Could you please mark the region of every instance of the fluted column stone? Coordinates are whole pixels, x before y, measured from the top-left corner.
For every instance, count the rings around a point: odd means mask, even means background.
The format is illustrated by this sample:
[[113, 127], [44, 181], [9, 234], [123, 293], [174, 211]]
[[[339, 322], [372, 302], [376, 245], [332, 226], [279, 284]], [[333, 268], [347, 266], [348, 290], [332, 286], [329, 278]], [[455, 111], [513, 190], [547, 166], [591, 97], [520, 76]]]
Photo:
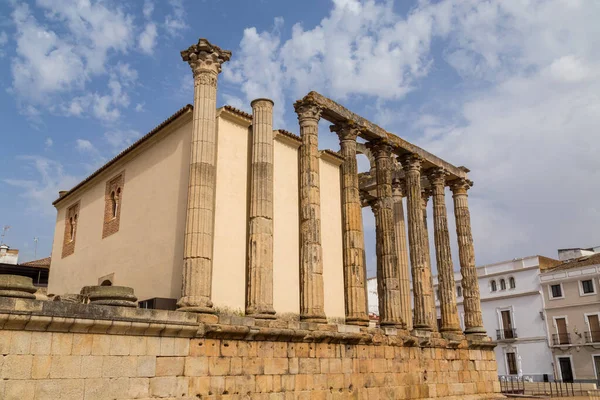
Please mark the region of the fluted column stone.
[[249, 223], [249, 231], [246, 300], [246, 314], [259, 318], [274, 318], [275, 311], [273, 307], [273, 168], [274, 148], [273, 123], [273, 102], [269, 99], [256, 99], [251, 102], [253, 119], [252, 126], [252, 140], [251, 163]]
[[429, 268], [427, 250], [425, 240], [425, 231], [423, 217], [421, 191], [421, 166], [422, 160], [417, 154], [406, 154], [398, 159], [403, 167], [405, 174], [407, 202], [408, 224], [408, 231], [413, 289], [414, 315], [413, 330], [433, 331], [433, 317], [430, 306], [433, 296], [431, 283], [428, 273]]
[[320, 107], [306, 98], [295, 102], [294, 107], [298, 117], [300, 128], [300, 134], [302, 143], [299, 150], [300, 210], [300, 317], [303, 321], [327, 323], [324, 307], [323, 262], [322, 257], [321, 233], [320, 190], [318, 138], [318, 124], [321, 113]]
[[330, 126], [331, 131], [337, 133], [340, 140], [341, 154], [344, 160], [341, 166], [342, 215], [343, 225], [343, 258], [345, 297], [345, 318], [347, 324], [366, 326], [369, 322], [367, 306], [366, 268], [362, 214], [362, 210], [359, 187], [357, 160], [357, 145], [356, 141], [359, 132], [357, 127], [350, 123]]
[[410, 287], [410, 271], [406, 233], [406, 225], [404, 209], [402, 200], [403, 196], [405, 183], [397, 180], [393, 182], [394, 225], [395, 229], [398, 264], [399, 287], [401, 303], [401, 317], [408, 330], [412, 330], [413, 324]]
[[445, 189], [447, 173], [441, 168], [433, 168], [427, 172], [428, 179], [432, 187], [434, 226], [434, 235], [438, 274], [438, 282], [441, 319], [441, 332], [460, 332], [453, 266], [448, 228], [447, 213], [445, 198]]
[[428, 268], [424, 271], [429, 279], [432, 290], [431, 300], [427, 306], [431, 311], [433, 320], [432, 331], [438, 331], [437, 318], [437, 313], [435, 301], [435, 294], [433, 291], [433, 280], [430, 243], [429, 236], [427, 216], [427, 207], [429, 199], [431, 196], [432, 192], [430, 188], [424, 188], [421, 193], [423, 219], [424, 233], [424, 241]]
[[230, 59], [232, 53], [211, 44], [205, 39], [200, 39], [198, 43], [181, 52], [182, 59], [190, 65], [194, 78], [194, 101], [187, 212], [184, 251], [182, 297], [178, 302], [179, 310], [204, 313], [213, 313], [211, 297], [212, 281], [216, 176], [216, 156], [217, 152], [216, 121], [217, 80], [222, 64]]
[[467, 191], [472, 186], [472, 182], [467, 179], [460, 178], [450, 182], [450, 187], [453, 193], [454, 207], [460, 264], [462, 279], [464, 316], [465, 326], [465, 334], [472, 335], [482, 336], [486, 334], [482, 318], [480, 299], [480, 293], [475, 263], [475, 258], [468, 203], [468, 196]]
[[377, 276], [380, 322], [381, 326], [405, 328], [406, 326], [401, 317], [401, 305], [400, 288], [393, 207], [392, 190], [392, 177], [391, 146], [382, 140], [377, 140], [368, 144], [375, 158], [376, 170], [376, 187], [377, 197], [372, 207], [375, 215], [376, 233]]

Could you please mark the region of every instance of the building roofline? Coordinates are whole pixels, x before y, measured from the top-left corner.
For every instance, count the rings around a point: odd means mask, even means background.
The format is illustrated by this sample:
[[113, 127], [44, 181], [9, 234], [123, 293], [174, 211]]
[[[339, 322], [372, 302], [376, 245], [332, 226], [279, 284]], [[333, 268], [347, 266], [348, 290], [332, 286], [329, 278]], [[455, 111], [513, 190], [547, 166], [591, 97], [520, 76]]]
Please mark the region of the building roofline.
[[61, 196], [52, 203], [55, 206], [104, 171], [131, 152], [140, 145], [147, 141], [164, 128], [169, 125], [181, 116], [189, 112], [193, 109], [193, 105], [187, 104], [149, 132], [133, 143], [91, 174]]

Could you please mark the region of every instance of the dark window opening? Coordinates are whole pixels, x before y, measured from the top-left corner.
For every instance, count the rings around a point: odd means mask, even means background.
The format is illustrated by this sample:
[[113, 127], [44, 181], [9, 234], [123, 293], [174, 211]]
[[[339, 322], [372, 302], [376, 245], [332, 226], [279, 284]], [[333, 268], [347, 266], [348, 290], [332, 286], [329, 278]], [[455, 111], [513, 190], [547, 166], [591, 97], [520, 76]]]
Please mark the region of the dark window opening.
[[551, 293], [553, 298], [563, 297], [562, 296], [562, 289], [559, 283], [555, 285], [551, 285]]

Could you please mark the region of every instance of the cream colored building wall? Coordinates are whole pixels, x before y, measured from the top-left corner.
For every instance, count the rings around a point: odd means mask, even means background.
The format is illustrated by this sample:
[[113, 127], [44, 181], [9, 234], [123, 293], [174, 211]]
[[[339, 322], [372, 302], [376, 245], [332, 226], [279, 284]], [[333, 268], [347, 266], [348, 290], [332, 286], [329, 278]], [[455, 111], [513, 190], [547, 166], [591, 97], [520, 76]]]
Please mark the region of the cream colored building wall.
[[345, 318], [344, 294], [342, 232], [340, 167], [341, 161], [321, 151], [320, 168], [321, 225], [323, 264], [324, 294], [324, 302], [325, 312], [328, 318]]
[[300, 143], [279, 134], [275, 139], [274, 152], [274, 203], [274, 262], [273, 266], [274, 286], [274, 309], [279, 313], [299, 313], [299, 233], [298, 148]]
[[212, 288], [212, 302], [217, 307], [241, 311], [245, 311], [246, 251], [247, 247], [248, 211], [248, 194], [249, 142], [250, 133], [248, 128], [251, 123], [237, 120], [223, 111], [218, 118], [218, 139], [215, 220], [214, 249]]
[[[58, 204], [48, 291], [54, 294], [78, 293], [84, 285], [97, 285], [101, 277], [114, 273], [113, 284], [133, 287], [140, 300], [156, 297], [180, 298], [183, 251], [183, 237], [185, 230], [191, 130], [191, 112], [174, 122], [77, 191]], [[124, 171], [124, 181], [119, 232], [102, 239], [106, 182]], [[61, 259], [66, 209], [80, 200], [80, 206], [74, 254]]]

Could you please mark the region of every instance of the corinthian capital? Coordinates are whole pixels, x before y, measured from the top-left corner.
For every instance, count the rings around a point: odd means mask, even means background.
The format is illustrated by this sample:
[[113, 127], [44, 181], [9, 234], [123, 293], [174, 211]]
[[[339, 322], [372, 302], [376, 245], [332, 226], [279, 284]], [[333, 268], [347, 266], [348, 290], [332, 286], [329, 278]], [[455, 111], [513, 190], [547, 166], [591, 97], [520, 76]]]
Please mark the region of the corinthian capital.
[[348, 121], [346, 122], [339, 123], [330, 126], [330, 131], [337, 133], [338, 137], [339, 137], [340, 141], [356, 141], [357, 138], [360, 132], [360, 128], [352, 121]]
[[443, 188], [445, 185], [447, 176], [449, 175], [447, 171], [440, 167], [435, 167], [425, 171], [427, 177], [432, 186], [437, 186], [441, 185]]
[[219, 47], [211, 44], [208, 40], [201, 38], [198, 43], [191, 46], [188, 49], [181, 51], [181, 56], [184, 61], [188, 62], [193, 72], [195, 77], [205, 72], [209, 72], [215, 75], [219, 74], [221, 71], [221, 65], [225, 62], [229, 61], [231, 57], [231, 51], [223, 50]]
[[398, 161], [400, 162], [402, 166], [405, 171], [420, 171], [423, 159], [419, 155], [411, 153], [407, 153], [409, 154], [404, 154], [398, 157]]
[[457, 178], [459, 179], [452, 180], [449, 184], [450, 188], [454, 195], [461, 194], [466, 194], [468, 190], [469, 189], [473, 186], [473, 182], [465, 178]]
[[376, 160], [377, 159], [385, 157], [390, 158], [391, 154], [392, 147], [386, 140], [382, 139], [377, 139], [367, 143], [367, 146], [371, 151]]
[[297, 115], [299, 121], [308, 120], [313, 120], [314, 122], [318, 122], [320, 118], [322, 110], [320, 106], [310, 98], [306, 97], [300, 100], [299, 100], [294, 103], [294, 108]]

